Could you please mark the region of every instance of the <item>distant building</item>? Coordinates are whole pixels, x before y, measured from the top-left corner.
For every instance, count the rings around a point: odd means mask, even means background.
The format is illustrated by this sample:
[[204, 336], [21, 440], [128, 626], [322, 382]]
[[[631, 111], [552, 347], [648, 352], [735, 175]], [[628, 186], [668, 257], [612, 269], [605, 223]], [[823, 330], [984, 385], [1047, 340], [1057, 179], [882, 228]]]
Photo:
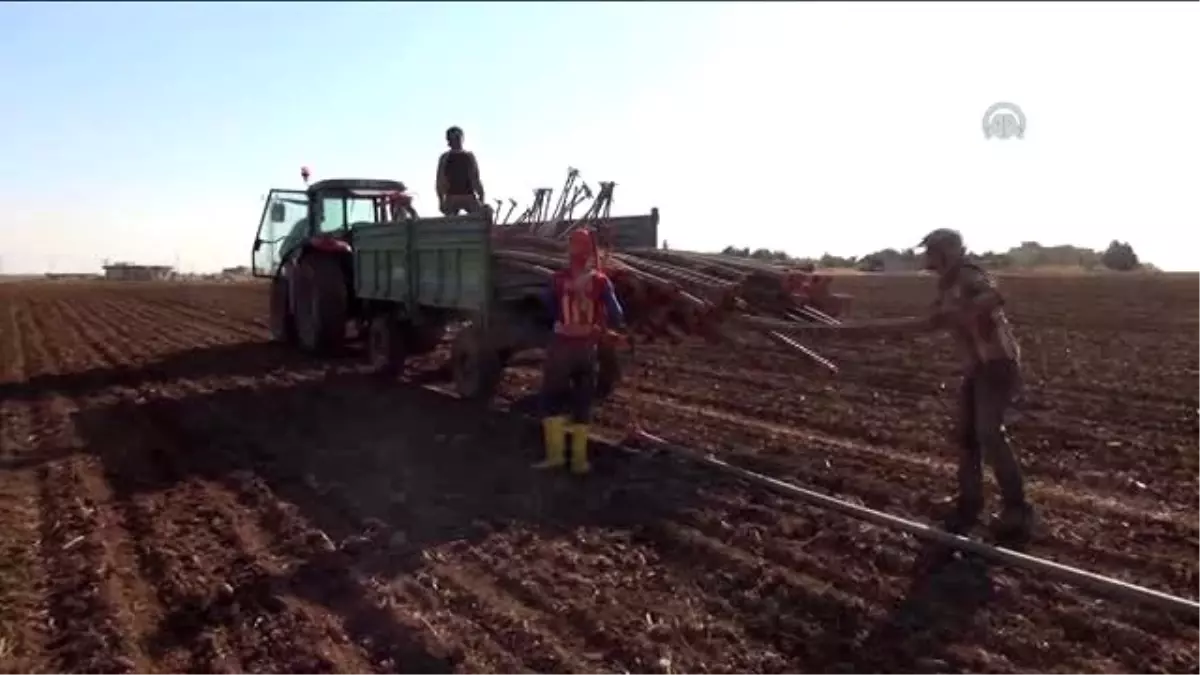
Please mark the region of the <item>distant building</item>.
[[158, 281], [170, 279], [174, 271], [172, 266], [159, 266], [137, 265], [126, 263], [114, 263], [103, 266], [105, 278], [109, 280], [130, 281]]

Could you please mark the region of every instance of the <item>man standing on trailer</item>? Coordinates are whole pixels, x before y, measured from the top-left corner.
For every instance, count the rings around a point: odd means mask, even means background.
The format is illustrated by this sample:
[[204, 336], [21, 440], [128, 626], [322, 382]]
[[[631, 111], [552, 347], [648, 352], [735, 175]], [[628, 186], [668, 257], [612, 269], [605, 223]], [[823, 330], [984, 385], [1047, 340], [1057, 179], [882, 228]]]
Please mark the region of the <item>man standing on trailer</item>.
[[438, 163], [436, 184], [440, 210], [443, 215], [452, 216], [464, 211], [469, 214], [477, 213], [486, 202], [484, 189], [480, 178], [478, 164], [474, 154], [463, 149], [463, 130], [454, 125], [446, 131], [446, 139], [449, 149], [441, 155]]
[[586, 474], [590, 469], [587, 453], [589, 427], [598, 369], [597, 352], [600, 341], [609, 337], [609, 325], [620, 328], [624, 322], [623, 311], [617, 299], [611, 281], [595, 267], [597, 252], [595, 240], [590, 230], [581, 229], [573, 231], [568, 240], [569, 266], [555, 273], [545, 299], [553, 318], [553, 333], [546, 352], [541, 393], [543, 412], [542, 422], [546, 457], [536, 468], [560, 468], [566, 464], [566, 436], [569, 431], [572, 436], [570, 467], [573, 474]]

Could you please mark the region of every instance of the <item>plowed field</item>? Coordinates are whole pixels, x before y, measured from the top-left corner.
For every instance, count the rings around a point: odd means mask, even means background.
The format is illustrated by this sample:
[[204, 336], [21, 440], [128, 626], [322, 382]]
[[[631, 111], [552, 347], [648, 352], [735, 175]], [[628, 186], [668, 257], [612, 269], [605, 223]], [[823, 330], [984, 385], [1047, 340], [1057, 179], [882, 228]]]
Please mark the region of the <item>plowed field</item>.
[[[597, 450], [597, 471], [585, 480], [530, 471], [539, 449], [537, 424], [518, 411], [537, 380], [536, 361], [512, 367], [494, 408], [482, 411], [436, 390], [447, 385], [436, 354], [413, 365], [400, 382], [383, 382], [352, 355], [320, 363], [266, 344], [264, 289], [259, 285], [87, 284], [0, 284], [0, 671], [225, 671], [392, 672], [634, 671], [1197, 672], [1198, 620], [1108, 600], [1073, 587], [963, 556], [931, 566], [917, 540], [768, 494], [674, 458]], [[1198, 284], [1195, 276], [1121, 278], [1014, 278], [1004, 281], [1024, 348], [1027, 394], [1013, 429], [1042, 521], [1028, 552], [1194, 599], [1198, 584]], [[957, 366], [944, 337], [835, 340], [828, 336], [809, 342], [844, 368], [832, 378], [768, 344], [717, 350], [700, 345], [641, 348], [633, 374], [600, 412], [601, 425], [617, 434], [636, 408], [649, 430], [683, 445], [713, 451], [733, 462], [899, 515], [928, 520], [930, 500], [953, 490], [954, 455], [948, 444]], [[837, 286], [855, 295], [858, 316], [915, 315], [928, 305], [929, 283], [919, 278], [846, 277]]]

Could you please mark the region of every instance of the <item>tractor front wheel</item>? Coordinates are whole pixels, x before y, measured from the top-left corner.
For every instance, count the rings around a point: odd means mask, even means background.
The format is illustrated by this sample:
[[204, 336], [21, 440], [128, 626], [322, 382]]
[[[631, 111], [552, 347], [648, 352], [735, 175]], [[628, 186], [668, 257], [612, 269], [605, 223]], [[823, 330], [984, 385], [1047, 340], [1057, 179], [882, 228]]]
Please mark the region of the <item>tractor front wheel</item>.
[[347, 290], [338, 259], [328, 255], [311, 253], [303, 258], [295, 269], [294, 292], [294, 311], [297, 336], [301, 347], [307, 352], [315, 354], [324, 354], [336, 351], [344, 344], [348, 306]]

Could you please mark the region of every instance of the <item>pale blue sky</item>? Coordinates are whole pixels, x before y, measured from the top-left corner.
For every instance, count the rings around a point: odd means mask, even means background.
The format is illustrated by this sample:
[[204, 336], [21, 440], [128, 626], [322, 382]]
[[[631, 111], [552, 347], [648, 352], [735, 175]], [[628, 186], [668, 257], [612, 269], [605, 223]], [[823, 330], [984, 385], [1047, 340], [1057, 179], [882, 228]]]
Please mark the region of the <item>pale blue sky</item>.
[[[932, 226], [959, 226], [975, 249], [1004, 248], [1025, 239], [1103, 247], [1111, 237], [1128, 238], [1143, 257], [1168, 269], [1196, 269], [1200, 219], [1196, 72], [1200, 26], [1196, 3], [1114, 5], [736, 3], [353, 4], [287, 3], [0, 4], [0, 208], [0, 264], [4, 273], [95, 269], [103, 258], [160, 262], [198, 271], [249, 263], [249, 247], [266, 189], [299, 185], [298, 166], [309, 164], [317, 176], [399, 177], [417, 193], [417, 208], [432, 213], [433, 174], [446, 126], [460, 124], [479, 159], [490, 197], [528, 199], [534, 186], [559, 186], [568, 165], [578, 166], [587, 181], [617, 180], [615, 211], [630, 213], [661, 207], [663, 236], [676, 248], [718, 249], [728, 244], [782, 248], [794, 254], [860, 254], [887, 246], [910, 246]], [[984, 109], [1000, 99], [1020, 104], [1030, 120], [1024, 141], [986, 141], [980, 128]]]

